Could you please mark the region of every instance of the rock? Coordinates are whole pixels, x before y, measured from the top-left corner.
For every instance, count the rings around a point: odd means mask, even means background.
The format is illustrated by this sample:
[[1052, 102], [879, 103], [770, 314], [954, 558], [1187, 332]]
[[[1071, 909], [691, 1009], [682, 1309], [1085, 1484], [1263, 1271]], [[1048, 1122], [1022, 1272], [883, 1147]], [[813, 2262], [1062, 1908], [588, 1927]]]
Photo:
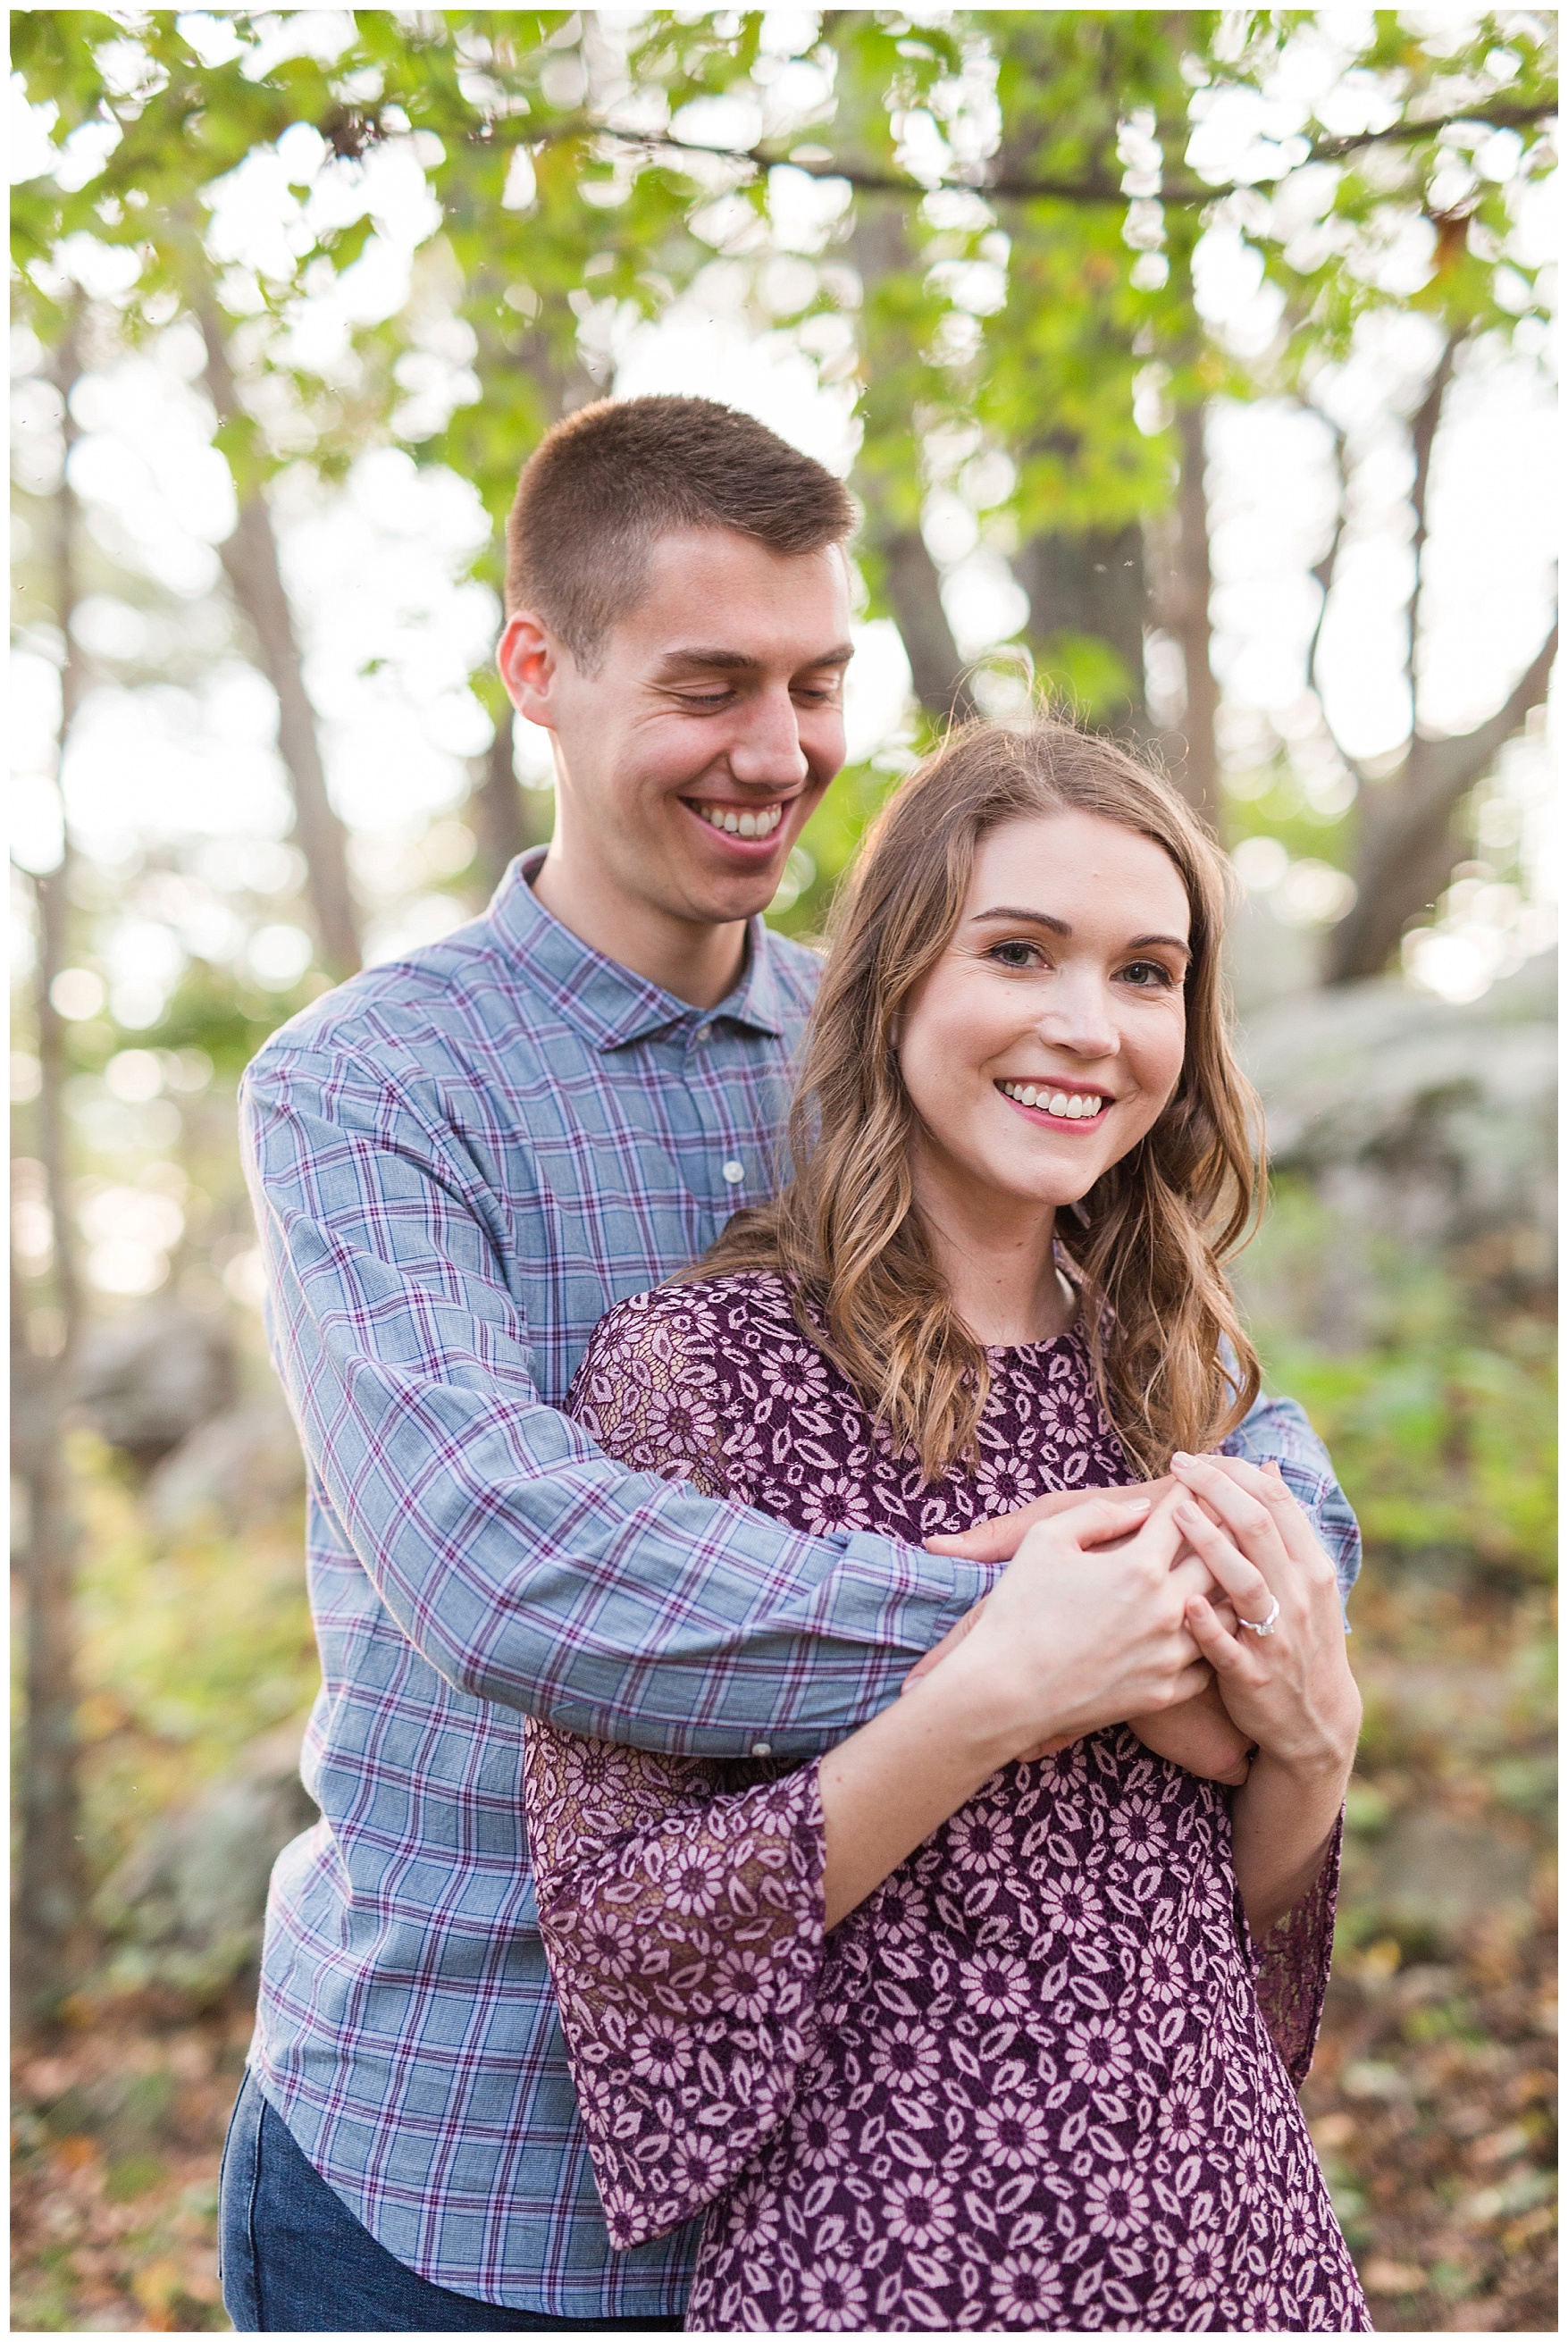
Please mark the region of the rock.
[[1452, 1816], [1428, 1807], [1400, 1815], [1372, 1847], [1347, 1846], [1343, 1898], [1346, 1902], [1373, 1908], [1383, 1924], [1452, 1940], [1483, 1922], [1516, 1917], [1529, 1911], [1533, 1867], [1531, 1848], [1526, 1841], [1503, 1834], [1492, 1820]]
[[1227, 921], [1224, 941], [1225, 972], [1243, 1022], [1282, 1001], [1295, 999], [1320, 985], [1326, 947], [1323, 930], [1288, 924], [1276, 916], [1266, 897], [1243, 891]]
[[305, 1466], [292, 1419], [280, 1401], [257, 1401], [234, 1407], [199, 1426], [155, 1466], [147, 1482], [144, 1500], [151, 1524], [165, 1536], [178, 1536], [214, 1523], [236, 1533], [267, 1523], [296, 1501], [305, 1486]]
[[145, 1466], [151, 1466], [181, 1444], [195, 1427], [235, 1403], [236, 1388], [235, 1355], [227, 1331], [218, 1316], [170, 1306], [147, 1310], [99, 1329], [89, 1343], [78, 1377], [76, 1397], [83, 1415], [106, 1443]]
[[221, 1990], [259, 1956], [270, 1871], [283, 1847], [318, 1819], [317, 1812], [298, 1775], [305, 1717], [299, 1716], [250, 1743], [229, 1770], [187, 1804], [163, 1814], [98, 1891], [94, 1916], [103, 1928], [121, 1940], [114, 1968], [120, 1982], [151, 1982], [204, 1995]]
[[1555, 1218], [1556, 962], [1543, 954], [1473, 1003], [1451, 1004], [1417, 991], [1397, 977], [1307, 992], [1263, 1008], [1247, 1018], [1241, 1038], [1241, 1060], [1263, 1099], [1272, 1166], [1305, 1175], [1343, 1229], [1384, 1236], [1425, 1252], [1490, 1244], [1505, 1276], [1538, 1287], [1553, 1276]]

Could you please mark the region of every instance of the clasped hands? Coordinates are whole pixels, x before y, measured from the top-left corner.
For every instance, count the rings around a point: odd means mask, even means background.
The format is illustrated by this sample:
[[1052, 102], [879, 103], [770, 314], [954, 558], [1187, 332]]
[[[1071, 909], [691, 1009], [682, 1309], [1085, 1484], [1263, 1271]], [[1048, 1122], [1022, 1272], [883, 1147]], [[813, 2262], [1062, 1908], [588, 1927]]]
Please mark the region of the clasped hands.
[[[1111, 1723], [1126, 1722], [1149, 1749], [1200, 1776], [1235, 1787], [1247, 1781], [1252, 1756], [1260, 1747], [1292, 1767], [1337, 1762], [1348, 1731], [1352, 1747], [1360, 1708], [1346, 1659], [1336, 1573], [1274, 1465], [1261, 1470], [1234, 1457], [1177, 1456], [1168, 1475], [1137, 1488], [1054, 1494], [962, 1535], [930, 1539], [931, 1549], [973, 1560], [1010, 1563], [990, 1593], [911, 1671], [908, 1688], [965, 1646], [965, 1663], [983, 1671], [990, 1696], [1016, 1705], [1021, 1757], [1040, 1757]], [[1276, 1602], [1274, 1633], [1246, 1633], [1243, 1623], [1267, 1620]]]

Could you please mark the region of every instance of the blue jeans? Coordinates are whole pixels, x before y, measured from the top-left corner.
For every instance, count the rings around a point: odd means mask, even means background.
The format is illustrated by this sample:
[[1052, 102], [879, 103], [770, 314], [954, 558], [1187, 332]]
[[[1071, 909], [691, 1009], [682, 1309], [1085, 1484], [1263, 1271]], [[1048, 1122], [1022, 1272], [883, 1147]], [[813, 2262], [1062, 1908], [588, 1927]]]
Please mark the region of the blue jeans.
[[408, 2269], [373, 2238], [314, 2169], [247, 2071], [227, 2130], [220, 2180], [220, 2270], [225, 2305], [235, 2330], [305, 2333], [584, 2330], [674, 2331], [684, 2325], [680, 2317], [569, 2318], [507, 2309], [435, 2287]]

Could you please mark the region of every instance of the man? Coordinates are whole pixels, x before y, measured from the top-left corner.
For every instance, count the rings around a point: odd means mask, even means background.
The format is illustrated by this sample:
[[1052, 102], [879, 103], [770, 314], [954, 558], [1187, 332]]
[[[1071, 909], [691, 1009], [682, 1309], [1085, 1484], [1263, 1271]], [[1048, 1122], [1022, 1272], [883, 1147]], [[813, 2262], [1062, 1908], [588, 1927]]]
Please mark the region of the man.
[[[485, 916], [439, 945], [354, 979], [274, 1036], [248, 1075], [243, 1116], [270, 1285], [269, 1333], [310, 1461], [310, 1581], [324, 1672], [303, 1767], [324, 1819], [281, 1857], [273, 1881], [255, 2042], [225, 2156], [222, 2215], [227, 2307], [241, 2330], [473, 2330], [678, 2325], [692, 2236], [616, 2257], [607, 2249], [537, 1935], [519, 1789], [523, 1715], [660, 1750], [815, 1755], [872, 1715], [985, 1589], [984, 1567], [845, 1533], [820, 1541], [608, 1462], [558, 1409], [596, 1318], [703, 1252], [732, 1209], [771, 1182], [815, 961], [761, 926], [790, 848], [842, 762], [850, 500], [832, 476], [748, 418], [701, 401], [657, 397], [587, 408], [554, 431], [525, 466], [511, 523], [502, 672], [518, 709], [554, 733], [559, 795], [554, 842], [511, 870]], [[1353, 1526], [1302, 1418], [1277, 1406], [1250, 1420], [1239, 1452], [1276, 1455], [1353, 1566]]]

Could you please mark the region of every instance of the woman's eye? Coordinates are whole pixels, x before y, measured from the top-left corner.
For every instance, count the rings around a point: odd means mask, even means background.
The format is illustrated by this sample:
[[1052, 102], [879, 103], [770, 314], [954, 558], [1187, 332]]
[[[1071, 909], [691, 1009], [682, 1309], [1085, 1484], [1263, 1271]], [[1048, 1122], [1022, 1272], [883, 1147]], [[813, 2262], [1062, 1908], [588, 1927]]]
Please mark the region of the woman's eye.
[[1176, 982], [1170, 970], [1159, 963], [1141, 962], [1132, 964], [1123, 971], [1123, 980], [1131, 982], [1138, 988], [1171, 988]]
[[1003, 942], [993, 948], [989, 956], [999, 964], [1011, 968], [1029, 968], [1042, 965], [1039, 946], [1021, 940]]

